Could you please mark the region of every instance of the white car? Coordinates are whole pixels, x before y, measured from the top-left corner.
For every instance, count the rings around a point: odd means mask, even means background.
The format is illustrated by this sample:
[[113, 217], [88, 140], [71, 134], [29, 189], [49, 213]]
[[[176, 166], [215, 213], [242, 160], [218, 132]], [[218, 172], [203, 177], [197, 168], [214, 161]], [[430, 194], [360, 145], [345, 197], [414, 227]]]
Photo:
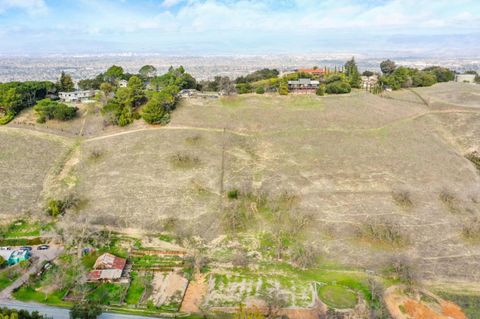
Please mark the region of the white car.
[[0, 250], [11, 250], [11, 248], [9, 247], [0, 247]]

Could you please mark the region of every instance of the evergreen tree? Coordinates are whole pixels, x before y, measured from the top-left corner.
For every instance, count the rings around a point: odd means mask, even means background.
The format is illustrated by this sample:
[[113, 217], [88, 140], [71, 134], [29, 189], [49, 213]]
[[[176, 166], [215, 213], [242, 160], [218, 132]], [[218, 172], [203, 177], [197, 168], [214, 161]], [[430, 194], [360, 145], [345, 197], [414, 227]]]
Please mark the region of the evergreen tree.
[[59, 81], [57, 83], [57, 87], [60, 92], [70, 92], [74, 91], [74, 84], [72, 79], [70, 75], [62, 71]]

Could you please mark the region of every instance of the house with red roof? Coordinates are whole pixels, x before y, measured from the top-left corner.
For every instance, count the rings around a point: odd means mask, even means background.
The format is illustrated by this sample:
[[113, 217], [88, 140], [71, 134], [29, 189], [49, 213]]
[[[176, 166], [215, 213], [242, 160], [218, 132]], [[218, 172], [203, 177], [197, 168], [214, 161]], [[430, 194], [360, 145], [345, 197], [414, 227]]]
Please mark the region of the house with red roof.
[[319, 69], [298, 69], [297, 72], [302, 73], [304, 73], [319, 76], [326, 74], [326, 73], [325, 69], [323, 69], [317, 68]]
[[126, 259], [118, 257], [109, 253], [106, 253], [97, 258], [92, 271], [88, 275], [88, 280], [93, 282], [98, 281], [106, 281], [110, 282], [115, 281], [121, 279], [123, 273], [126, 265]]

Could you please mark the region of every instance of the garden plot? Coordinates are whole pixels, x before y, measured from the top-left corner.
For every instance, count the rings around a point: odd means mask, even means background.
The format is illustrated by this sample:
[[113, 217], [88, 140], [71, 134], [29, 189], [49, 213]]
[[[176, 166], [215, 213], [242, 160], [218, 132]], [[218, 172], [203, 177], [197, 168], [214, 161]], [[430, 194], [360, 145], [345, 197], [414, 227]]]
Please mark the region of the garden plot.
[[171, 272], [165, 273], [158, 273], [160, 272], [155, 273], [153, 278], [152, 285], [153, 290], [151, 295], [149, 299], [155, 306], [167, 310], [178, 311], [179, 307], [188, 285], [188, 280], [176, 272]]
[[248, 275], [229, 273], [231, 274], [211, 274], [208, 283], [208, 292], [205, 301], [209, 306], [216, 307], [228, 307], [237, 306], [242, 303], [255, 303], [263, 293], [268, 293], [273, 290], [278, 291], [286, 298], [289, 307], [311, 307], [314, 303], [316, 293], [312, 284], [307, 281], [301, 281], [293, 280], [286, 276], [276, 275], [271, 276], [265, 275]]

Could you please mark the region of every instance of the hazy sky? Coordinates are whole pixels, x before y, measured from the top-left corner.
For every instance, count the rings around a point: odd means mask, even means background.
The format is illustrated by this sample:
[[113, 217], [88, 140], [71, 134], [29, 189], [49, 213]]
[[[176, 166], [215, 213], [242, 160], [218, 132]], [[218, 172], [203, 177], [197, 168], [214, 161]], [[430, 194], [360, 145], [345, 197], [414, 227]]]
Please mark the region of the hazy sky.
[[342, 52], [369, 52], [390, 51], [435, 54], [479, 55], [480, 49], [480, 0], [268, 0], [244, 1], [221, 0], [21, 0], [0, 0], [0, 54], [14, 55], [21, 54], [134, 52], [194, 55], [199, 54], [252, 54]]

